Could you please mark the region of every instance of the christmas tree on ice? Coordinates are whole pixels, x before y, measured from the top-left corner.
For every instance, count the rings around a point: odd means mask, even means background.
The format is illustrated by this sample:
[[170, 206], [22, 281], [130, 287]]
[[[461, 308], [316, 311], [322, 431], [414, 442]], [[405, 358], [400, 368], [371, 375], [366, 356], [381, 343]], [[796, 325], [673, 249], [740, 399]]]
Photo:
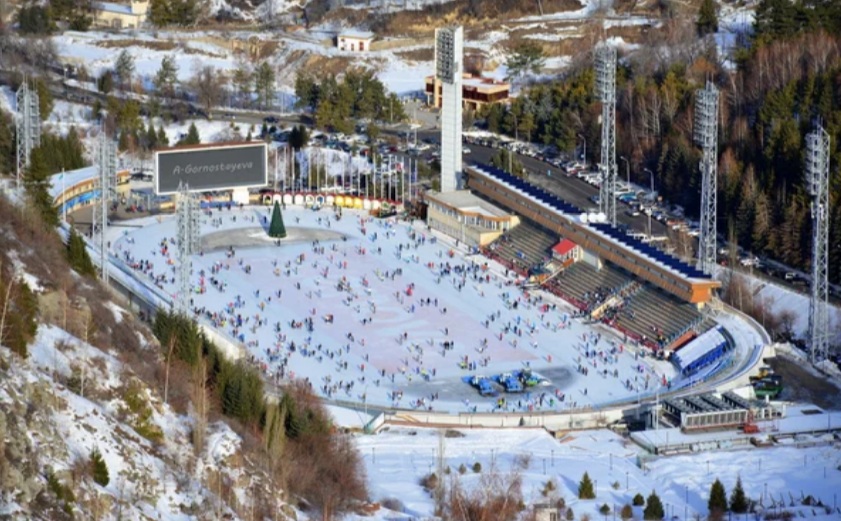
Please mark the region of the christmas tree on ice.
[[287, 237], [286, 231], [279, 203], [275, 201], [271, 220], [268, 232], [268, 235], [273, 238], [280, 239]]

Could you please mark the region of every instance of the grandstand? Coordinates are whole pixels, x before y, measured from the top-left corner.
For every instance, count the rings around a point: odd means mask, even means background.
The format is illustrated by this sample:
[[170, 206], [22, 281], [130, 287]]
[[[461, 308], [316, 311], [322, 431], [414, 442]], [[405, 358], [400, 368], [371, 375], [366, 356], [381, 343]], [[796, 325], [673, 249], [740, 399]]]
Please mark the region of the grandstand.
[[610, 225], [591, 218], [583, 219], [579, 209], [563, 201], [557, 196], [493, 167], [480, 166], [467, 169], [469, 187], [478, 194], [521, 215], [521, 224], [484, 250], [489, 255], [524, 274], [528, 271], [535, 272], [540, 263], [547, 263], [553, 242], [561, 238], [569, 239], [584, 248], [583, 261], [567, 263], [562, 267], [556, 263], [547, 264], [549, 275], [544, 287], [570, 302], [592, 318], [602, 320], [625, 334], [629, 338], [655, 349], [676, 349], [710, 327], [696, 305], [709, 299], [711, 290], [719, 284], [693, 267], [627, 235]]
[[522, 221], [517, 225], [506, 232], [488, 248], [487, 253], [504, 261], [511, 267], [524, 274], [528, 272], [533, 268], [545, 264], [549, 258], [551, 247], [558, 242], [557, 236], [538, 225]]
[[592, 222], [576, 207], [564, 201], [559, 197], [496, 168], [484, 165], [471, 165], [464, 170], [470, 190], [555, 233], [574, 242], [591, 255], [615, 265], [685, 302], [702, 305], [711, 299], [713, 289], [720, 287], [719, 283], [691, 266], [652, 247], [626, 235], [613, 226], [600, 222]]

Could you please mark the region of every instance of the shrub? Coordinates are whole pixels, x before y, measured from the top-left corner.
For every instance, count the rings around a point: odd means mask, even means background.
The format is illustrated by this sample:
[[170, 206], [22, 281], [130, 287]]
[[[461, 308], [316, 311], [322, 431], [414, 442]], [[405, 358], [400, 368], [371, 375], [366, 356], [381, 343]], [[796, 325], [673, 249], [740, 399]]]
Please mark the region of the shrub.
[[629, 504], [625, 504], [620, 511], [620, 516], [623, 520], [627, 520], [632, 518], [634, 514], [633, 512], [633, 508]]
[[565, 519], [568, 521], [573, 521], [575, 518], [574, 512], [572, 508], [567, 508], [565, 514]]
[[475, 473], [479, 473], [482, 471], [482, 467], [480, 462], [475, 462], [472, 467], [473, 472]]
[[605, 503], [599, 508], [599, 512], [604, 515], [610, 514], [611, 510], [610, 506]]
[[553, 479], [552, 481], [551, 479], [546, 482], [545, 482], [544, 486], [542, 490], [542, 494], [544, 497], [549, 496], [550, 493], [556, 490], [556, 486]]
[[458, 470], [459, 474], [463, 475], [464, 474], [465, 474], [467, 470], [465, 465], [463, 463], [459, 465]]
[[589, 476], [587, 472], [585, 471], [584, 475], [583, 475], [579, 485], [578, 494], [578, 499], [594, 499], [596, 496], [593, 485], [593, 483]]
[[635, 506], [641, 506], [645, 505], [645, 500], [643, 496], [639, 493], [637, 493], [634, 497], [631, 503]]
[[611, 485], [614, 490], [619, 490], [621, 487], [621, 485], [619, 481], [617, 480], [612, 483], [612, 485]]
[[104, 487], [108, 485], [110, 481], [109, 473], [107, 465], [98, 449], [94, 449], [90, 458], [92, 478], [94, 482]]
[[423, 477], [420, 482], [421, 486], [428, 491], [431, 491], [437, 488], [439, 484], [439, 479], [434, 472]]

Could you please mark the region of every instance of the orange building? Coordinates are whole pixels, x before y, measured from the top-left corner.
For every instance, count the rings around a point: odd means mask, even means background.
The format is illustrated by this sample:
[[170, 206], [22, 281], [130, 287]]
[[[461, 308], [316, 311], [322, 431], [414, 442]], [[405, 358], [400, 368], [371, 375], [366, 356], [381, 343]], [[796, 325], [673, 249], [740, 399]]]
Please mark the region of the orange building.
[[[505, 102], [510, 98], [510, 83], [472, 75], [464, 72], [462, 84], [463, 108], [469, 110], [477, 110], [486, 104]], [[428, 104], [437, 108], [441, 108], [442, 94], [441, 82], [434, 76], [426, 76], [425, 81], [425, 90]]]

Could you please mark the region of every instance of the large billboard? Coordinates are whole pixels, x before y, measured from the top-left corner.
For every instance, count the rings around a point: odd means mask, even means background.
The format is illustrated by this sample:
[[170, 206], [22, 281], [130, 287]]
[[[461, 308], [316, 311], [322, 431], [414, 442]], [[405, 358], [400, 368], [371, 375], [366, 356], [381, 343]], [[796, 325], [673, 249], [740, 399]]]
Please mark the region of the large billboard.
[[185, 183], [191, 192], [223, 190], [238, 188], [260, 187], [268, 185], [268, 159], [266, 143], [255, 143], [233, 144], [161, 150], [155, 152], [156, 190], [157, 194], [169, 194], [179, 192], [179, 183]]

